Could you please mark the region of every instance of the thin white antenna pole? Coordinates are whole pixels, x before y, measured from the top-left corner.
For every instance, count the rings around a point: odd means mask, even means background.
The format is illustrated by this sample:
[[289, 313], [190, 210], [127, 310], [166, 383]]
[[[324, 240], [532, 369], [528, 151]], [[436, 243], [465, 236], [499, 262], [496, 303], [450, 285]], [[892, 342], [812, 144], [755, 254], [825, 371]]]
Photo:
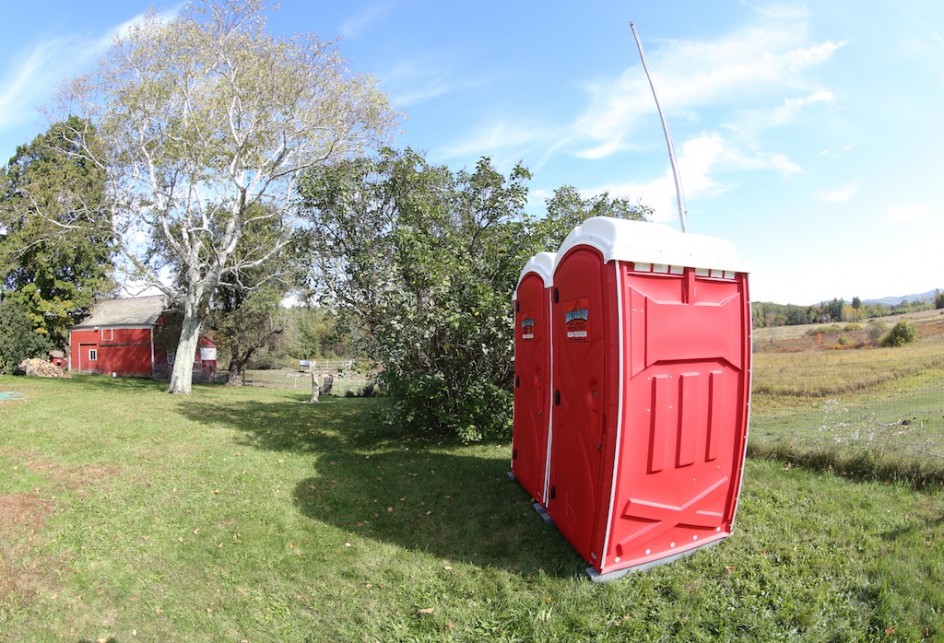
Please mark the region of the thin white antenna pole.
[[630, 27], [634, 36], [639, 52], [642, 64], [652, 91], [653, 96], [662, 125], [674, 178], [681, 229], [683, 233], [687, 231], [686, 220], [686, 211], [684, 207], [681, 181], [677, 166], [677, 161], [671, 137], [663, 111], [659, 102], [649, 69], [645, 53], [634, 23], [630, 21]]

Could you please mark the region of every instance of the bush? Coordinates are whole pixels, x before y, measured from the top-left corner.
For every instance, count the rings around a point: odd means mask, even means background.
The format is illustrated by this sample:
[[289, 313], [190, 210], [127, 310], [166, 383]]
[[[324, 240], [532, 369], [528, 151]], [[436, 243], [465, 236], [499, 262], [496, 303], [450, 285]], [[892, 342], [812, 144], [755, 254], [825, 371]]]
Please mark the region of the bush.
[[526, 215], [528, 171], [519, 164], [505, 177], [484, 157], [471, 172], [432, 166], [416, 152], [385, 150], [378, 159], [365, 158], [313, 169], [301, 183], [304, 211], [312, 223], [311, 252], [315, 278], [341, 313], [338, 322], [354, 331], [360, 351], [379, 367], [378, 384], [393, 402], [384, 408], [390, 424], [471, 442], [510, 436], [514, 377], [513, 346], [514, 311], [510, 303], [522, 266], [536, 251], [556, 248], [574, 225], [595, 214], [642, 219], [645, 210], [625, 200], [603, 195], [586, 200], [572, 187], [560, 188], [548, 202], [548, 215], [539, 220]]
[[868, 328], [869, 337], [874, 341], [878, 341], [886, 331], [888, 325], [883, 321], [875, 319], [869, 321]]
[[887, 347], [897, 347], [915, 341], [916, 337], [916, 329], [913, 323], [908, 320], [900, 320], [895, 325], [881, 341], [881, 345]]
[[2, 299], [0, 303], [0, 373], [13, 374], [23, 360], [35, 357], [45, 358], [48, 351], [55, 348], [47, 335], [37, 333], [34, 329], [27, 312], [21, 305], [8, 299]]

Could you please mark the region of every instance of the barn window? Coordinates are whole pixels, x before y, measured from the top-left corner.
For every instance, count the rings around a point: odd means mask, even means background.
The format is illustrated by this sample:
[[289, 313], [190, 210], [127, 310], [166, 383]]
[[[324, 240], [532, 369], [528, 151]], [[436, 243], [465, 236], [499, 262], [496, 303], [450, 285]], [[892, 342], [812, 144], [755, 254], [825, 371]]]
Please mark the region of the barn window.
[[113, 330], [115, 329], [110, 328], [101, 329], [101, 337], [102, 341], [113, 341]]
[[88, 357], [89, 361], [97, 361], [97, 349], [89, 349]]
[[173, 364], [174, 362], [175, 356], [175, 352], [171, 351], [167, 351], [167, 363], [169, 364]]

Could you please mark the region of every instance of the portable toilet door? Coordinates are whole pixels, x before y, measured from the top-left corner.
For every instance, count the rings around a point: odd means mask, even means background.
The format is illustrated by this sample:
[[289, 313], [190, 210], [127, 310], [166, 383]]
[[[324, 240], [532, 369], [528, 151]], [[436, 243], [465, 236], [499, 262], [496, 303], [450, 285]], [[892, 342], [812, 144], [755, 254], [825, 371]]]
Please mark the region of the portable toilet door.
[[522, 270], [514, 296], [515, 320], [515, 372], [514, 409], [511, 474], [542, 508], [546, 501], [548, 450], [550, 441], [551, 387], [550, 289], [555, 257], [553, 253], [542, 252], [531, 258]]
[[618, 381], [618, 334], [615, 330], [617, 306], [607, 298], [615, 297], [615, 272], [596, 247], [579, 245], [559, 252], [552, 290], [552, 379], [553, 383], [552, 440], [548, 487], [547, 512], [556, 526], [584, 558], [591, 561], [598, 556], [591, 543], [599, 539], [599, 512], [605, 504], [604, 494], [606, 470], [602, 463], [613, 448], [604, 449], [611, 422], [616, 416], [615, 400]]
[[666, 562], [731, 534], [741, 483], [746, 444], [750, 388], [750, 316], [747, 271], [731, 244], [719, 239], [684, 233], [657, 224], [595, 217], [577, 227], [562, 244], [555, 273], [553, 314], [555, 400], [548, 512], [561, 531], [590, 564], [590, 577], [605, 579]]

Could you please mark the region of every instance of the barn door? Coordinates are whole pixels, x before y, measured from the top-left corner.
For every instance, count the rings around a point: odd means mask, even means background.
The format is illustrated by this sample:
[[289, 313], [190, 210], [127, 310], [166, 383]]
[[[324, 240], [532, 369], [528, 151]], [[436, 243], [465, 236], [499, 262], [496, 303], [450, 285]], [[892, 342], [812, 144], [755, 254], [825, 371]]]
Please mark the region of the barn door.
[[553, 437], [549, 486], [548, 511], [559, 530], [584, 557], [592, 562], [591, 548], [601, 496], [599, 476], [604, 447], [605, 405], [607, 393], [604, 387], [606, 362], [604, 328], [603, 260], [597, 251], [579, 247], [566, 255], [555, 272], [552, 312], [553, 336], [553, 378], [554, 384]]

